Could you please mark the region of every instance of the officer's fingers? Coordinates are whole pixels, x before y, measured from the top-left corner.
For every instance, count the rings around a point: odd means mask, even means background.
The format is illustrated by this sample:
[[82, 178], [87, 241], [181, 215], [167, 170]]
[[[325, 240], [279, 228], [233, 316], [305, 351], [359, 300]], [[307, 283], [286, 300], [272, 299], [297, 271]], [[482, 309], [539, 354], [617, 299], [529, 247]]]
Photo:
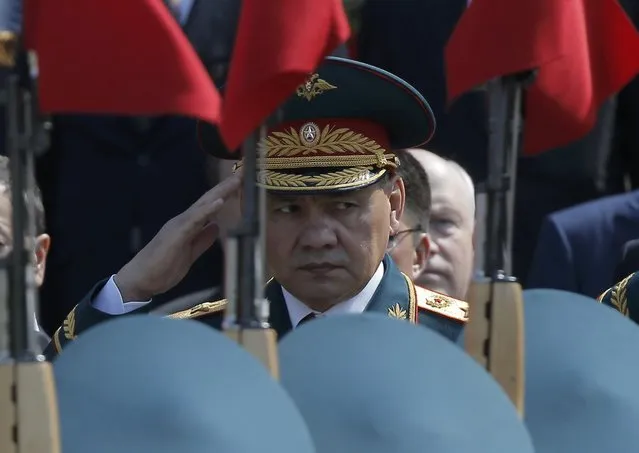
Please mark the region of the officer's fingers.
[[215, 223], [217, 215], [222, 208], [226, 200], [221, 198], [217, 198], [207, 204], [201, 204], [192, 206], [192, 207], [184, 213], [183, 212], [180, 226], [182, 233], [190, 237], [197, 234], [209, 225]]
[[239, 189], [241, 184], [241, 175], [234, 174], [229, 177], [208, 191], [193, 205], [194, 207], [203, 205], [207, 205], [218, 199], [222, 199], [223, 200], [227, 198]]

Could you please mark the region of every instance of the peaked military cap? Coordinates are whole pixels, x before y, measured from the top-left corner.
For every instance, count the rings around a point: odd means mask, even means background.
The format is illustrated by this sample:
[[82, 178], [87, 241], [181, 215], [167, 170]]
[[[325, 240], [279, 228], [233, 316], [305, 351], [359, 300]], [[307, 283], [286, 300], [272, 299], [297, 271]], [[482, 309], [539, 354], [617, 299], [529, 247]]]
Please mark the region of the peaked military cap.
[[307, 428], [293, 401], [260, 363], [239, 346], [220, 333], [198, 322], [185, 320], [177, 322], [150, 315], [120, 317], [95, 327], [70, 344], [54, 363], [60, 413], [63, 448], [64, 453], [208, 453], [212, 452], [239, 453], [266, 452], [311, 453], [315, 451]]
[[604, 305], [611, 307], [630, 319], [636, 323], [639, 323], [639, 273], [633, 273], [628, 276], [607, 290], [596, 299]]
[[588, 297], [563, 291], [562, 290], [524, 290], [526, 351], [526, 377], [525, 420], [532, 437], [537, 453], [579, 453], [628, 452], [635, 451], [639, 442], [639, 358], [636, 353], [639, 342], [639, 329], [633, 323]]
[[418, 452], [441, 453], [533, 453], [529, 436], [512, 403], [491, 376], [453, 343], [430, 329], [371, 313], [320, 318], [302, 326], [283, 338], [279, 345], [282, 384], [295, 401], [306, 420], [319, 453], [411, 453]]
[[[266, 156], [263, 162], [258, 162], [258, 184], [271, 191], [313, 192], [334, 191], [361, 188], [373, 183], [399, 164], [393, 150], [420, 146], [429, 141], [435, 130], [435, 120], [429, 105], [417, 90], [404, 81], [386, 71], [357, 61], [336, 57], [328, 57], [321, 65], [282, 107], [280, 119], [258, 146]], [[219, 158], [238, 160], [240, 155], [228, 152], [215, 127], [206, 123], [199, 123], [198, 130], [201, 145], [206, 151]]]

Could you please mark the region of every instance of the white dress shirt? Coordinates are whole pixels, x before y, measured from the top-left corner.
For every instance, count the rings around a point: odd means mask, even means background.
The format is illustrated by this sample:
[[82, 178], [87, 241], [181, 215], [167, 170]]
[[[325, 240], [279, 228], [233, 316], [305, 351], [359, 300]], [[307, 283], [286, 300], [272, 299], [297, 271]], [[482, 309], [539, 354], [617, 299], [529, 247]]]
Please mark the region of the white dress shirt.
[[120, 292], [114, 280], [114, 276], [111, 277], [95, 298], [92, 305], [98, 310], [104, 313], [112, 315], [119, 315], [128, 313], [151, 302], [151, 300], [145, 301], [133, 301], [124, 303]]
[[[297, 326], [301, 320], [303, 318], [312, 312], [319, 316], [335, 314], [360, 313], [364, 311], [378, 287], [383, 277], [384, 271], [383, 263], [380, 264], [373, 276], [361, 292], [352, 298], [332, 307], [324, 313], [315, 312], [288, 292], [285, 288], [282, 287], [283, 296], [287, 307], [292, 326]], [[128, 313], [149, 303], [152, 300], [144, 301], [133, 301], [124, 303], [120, 292], [114, 280], [114, 276], [111, 277], [93, 301], [93, 307], [104, 313], [112, 315], [119, 315]]]

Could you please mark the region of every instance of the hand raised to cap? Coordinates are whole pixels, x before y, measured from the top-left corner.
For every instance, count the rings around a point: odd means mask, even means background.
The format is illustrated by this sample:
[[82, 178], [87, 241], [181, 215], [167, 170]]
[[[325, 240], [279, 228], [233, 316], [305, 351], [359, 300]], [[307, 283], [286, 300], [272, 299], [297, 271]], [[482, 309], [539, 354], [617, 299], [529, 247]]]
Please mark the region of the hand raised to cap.
[[219, 232], [216, 217], [227, 199], [241, 187], [241, 172], [232, 175], [210, 190], [185, 211], [167, 222], [149, 243], [115, 275], [115, 282], [119, 289], [124, 302], [135, 301], [144, 301], [170, 290], [184, 278], [193, 264], [217, 239]]

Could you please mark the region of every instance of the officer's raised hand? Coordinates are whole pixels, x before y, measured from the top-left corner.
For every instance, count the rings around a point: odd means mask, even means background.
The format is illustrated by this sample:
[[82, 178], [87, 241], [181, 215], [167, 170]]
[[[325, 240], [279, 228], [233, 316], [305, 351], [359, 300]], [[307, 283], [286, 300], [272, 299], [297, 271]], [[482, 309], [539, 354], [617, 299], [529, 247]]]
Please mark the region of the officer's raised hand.
[[119, 289], [124, 302], [133, 301], [143, 301], [170, 290], [184, 278], [193, 264], [217, 239], [219, 232], [216, 217], [227, 199], [239, 189], [241, 182], [241, 173], [236, 173], [210, 190], [184, 212], [168, 221], [148, 244], [115, 275], [115, 282]]

